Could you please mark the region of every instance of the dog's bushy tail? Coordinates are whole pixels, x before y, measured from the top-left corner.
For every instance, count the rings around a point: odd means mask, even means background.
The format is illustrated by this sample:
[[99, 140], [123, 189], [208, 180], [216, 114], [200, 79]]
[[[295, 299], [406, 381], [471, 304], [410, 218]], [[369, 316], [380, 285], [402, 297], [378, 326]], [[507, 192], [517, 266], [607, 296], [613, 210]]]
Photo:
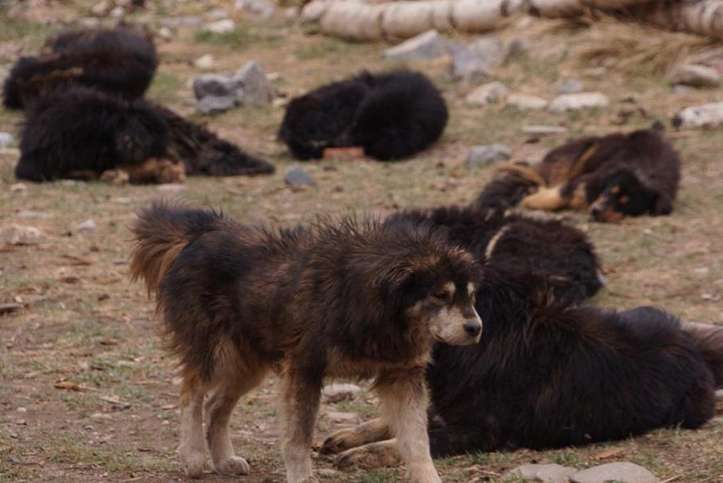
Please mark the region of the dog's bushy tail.
[[715, 382], [717, 388], [723, 388], [723, 326], [718, 326], [709, 324], [693, 323], [684, 323], [683, 328], [688, 334], [692, 336], [714, 376]]
[[135, 236], [136, 245], [131, 256], [130, 269], [132, 280], [144, 279], [149, 294], [157, 293], [162, 280], [183, 248], [190, 242], [205, 233], [218, 228], [226, 220], [220, 213], [209, 210], [197, 210], [169, 204], [165, 202], [154, 202], [148, 207], [140, 211], [137, 219], [130, 229]]

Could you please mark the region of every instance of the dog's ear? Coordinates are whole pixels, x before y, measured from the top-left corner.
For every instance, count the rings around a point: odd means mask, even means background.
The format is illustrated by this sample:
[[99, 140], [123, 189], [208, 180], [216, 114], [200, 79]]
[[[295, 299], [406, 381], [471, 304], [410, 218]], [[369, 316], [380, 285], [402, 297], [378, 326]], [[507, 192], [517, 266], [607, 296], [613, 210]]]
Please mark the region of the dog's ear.
[[670, 197], [666, 194], [661, 193], [657, 193], [655, 201], [650, 211], [651, 215], [655, 216], [666, 215], [670, 214], [673, 209], [672, 201]]

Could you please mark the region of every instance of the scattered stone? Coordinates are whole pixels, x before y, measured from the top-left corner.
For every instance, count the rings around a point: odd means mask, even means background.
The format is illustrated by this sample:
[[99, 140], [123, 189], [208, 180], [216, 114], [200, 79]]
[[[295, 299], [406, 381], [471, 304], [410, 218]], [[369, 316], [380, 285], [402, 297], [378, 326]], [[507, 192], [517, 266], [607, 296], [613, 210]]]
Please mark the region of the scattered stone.
[[455, 46], [451, 48], [452, 59], [451, 70], [452, 77], [457, 80], [462, 80], [468, 82], [478, 81], [489, 76], [490, 72], [504, 63], [508, 55], [509, 49], [499, 38], [492, 36], [485, 36], [466, 46]]
[[77, 229], [79, 232], [88, 231], [94, 231], [97, 227], [96, 222], [92, 219], [87, 219], [77, 225]]
[[385, 50], [383, 55], [385, 59], [393, 61], [404, 61], [427, 60], [444, 56], [448, 54], [449, 48], [449, 42], [435, 30], [431, 30], [409, 39], [391, 48]]
[[39, 243], [44, 236], [42, 232], [38, 228], [24, 225], [11, 224], [4, 227], [0, 228], [0, 243], [19, 246], [20, 245], [34, 245]]
[[695, 89], [691, 87], [683, 85], [673, 85], [672, 90], [673, 94], [682, 95], [690, 94], [690, 93], [695, 91]]
[[125, 10], [121, 7], [117, 6], [111, 10], [110, 14], [109, 14], [111, 18], [117, 19], [121, 19], [125, 14]]
[[17, 218], [24, 219], [46, 219], [52, 216], [47, 213], [38, 211], [30, 210], [21, 210], [16, 214]]
[[236, 0], [234, 6], [236, 10], [241, 10], [247, 13], [266, 19], [272, 17], [277, 7], [271, 2], [267, 0]]
[[232, 108], [238, 104], [238, 91], [240, 87], [238, 83], [229, 77], [217, 74], [204, 74], [193, 78], [193, 89], [194, 95], [198, 101], [197, 107], [202, 113], [207, 114], [217, 112], [221, 112]]
[[0, 149], [3, 149], [11, 146], [14, 142], [14, 138], [12, 134], [5, 132], [0, 132]]
[[608, 97], [601, 93], [595, 92], [586, 92], [588, 93], [565, 94], [559, 96], [550, 103], [550, 111], [555, 112], [564, 112], [566, 111], [606, 107], [609, 103]]
[[263, 69], [256, 61], [249, 61], [238, 71], [232, 79], [233, 84], [241, 86], [241, 93], [237, 87], [236, 92], [240, 102], [244, 105], [252, 105], [256, 106], [267, 105], [273, 100], [274, 94], [274, 90]]
[[15, 183], [10, 186], [10, 191], [15, 193], [24, 192], [28, 189], [26, 184], [21, 182], [17, 183]]
[[549, 102], [540, 97], [523, 94], [510, 94], [507, 99], [507, 105], [522, 110], [538, 110], [546, 108]]
[[235, 29], [235, 22], [230, 19], [221, 19], [208, 24], [204, 27], [204, 31], [205, 31], [217, 34], [223, 34], [231, 32]]
[[107, 15], [110, 11], [112, 7], [111, 1], [107, 0], [102, 0], [94, 5], [91, 9], [92, 14], [99, 17]]
[[721, 83], [721, 76], [717, 70], [713, 68], [701, 65], [691, 64], [685, 64], [677, 67], [672, 71], [669, 77], [670, 83], [674, 85], [683, 85], [700, 88], [711, 88], [718, 87]]
[[165, 18], [161, 19], [161, 25], [167, 27], [171, 28], [186, 27], [200, 27], [203, 23], [202, 18], [197, 16], [181, 16], [175, 17]]
[[491, 82], [478, 87], [468, 94], [465, 99], [468, 104], [477, 105], [486, 105], [503, 101], [509, 93], [509, 89], [501, 82], [495, 81], [496, 82]]
[[638, 465], [628, 462], [615, 462], [593, 467], [576, 473], [570, 476], [570, 482], [575, 483], [604, 483], [613, 481], [619, 483], [656, 483], [660, 481], [648, 470]]
[[211, 10], [205, 14], [206, 18], [214, 20], [223, 19], [228, 18], [228, 13], [226, 9], [222, 8], [216, 8]]
[[212, 68], [215, 62], [214, 57], [210, 54], [206, 54], [195, 60], [194, 65], [197, 68], [204, 70], [208, 70]]
[[523, 127], [523, 133], [529, 135], [538, 136], [557, 135], [566, 133], [568, 131], [567, 128], [561, 126], [541, 125], [529, 125]]
[[355, 413], [344, 412], [330, 411], [326, 411], [326, 417], [333, 423], [340, 424], [344, 424], [355, 425], [360, 423], [361, 419], [359, 415]]
[[560, 94], [573, 94], [582, 92], [584, 87], [582, 82], [578, 79], [565, 79], [558, 83], [557, 88], [557, 92]]
[[672, 122], [675, 128], [683, 127], [687, 128], [710, 127], [714, 127], [723, 124], [723, 102], [719, 102], [689, 107], [684, 109], [675, 115]]
[[535, 481], [547, 483], [569, 483], [569, 477], [577, 472], [577, 469], [563, 466], [556, 464], [526, 464], [513, 469], [506, 473], [503, 479], [510, 479], [514, 478], [521, 479], [525, 481]]
[[198, 110], [204, 114], [209, 114], [227, 111], [231, 109], [237, 105], [237, 102], [235, 98], [210, 97], [206, 97], [200, 100], [197, 103]]
[[530, 49], [529, 43], [525, 40], [521, 39], [513, 39], [507, 46], [507, 56], [506, 60], [510, 60], [527, 54]]
[[297, 165], [298, 166], [292, 166], [287, 172], [284, 179], [285, 183], [293, 190], [302, 190], [308, 187], [312, 187], [316, 186], [316, 182], [314, 180], [307, 172]]
[[494, 144], [490, 145], [481, 145], [472, 147], [465, 162], [466, 166], [469, 168], [476, 168], [483, 167], [496, 162], [510, 159], [511, 155], [511, 150], [509, 146], [501, 144]]
[[174, 35], [173, 36], [173, 31], [168, 27], [161, 27], [158, 31], [158, 35], [163, 39], [167, 41], [172, 40]]
[[358, 386], [353, 384], [336, 383], [328, 385], [323, 388], [323, 395], [327, 403], [336, 403], [342, 401], [354, 399], [355, 395], [363, 390]]

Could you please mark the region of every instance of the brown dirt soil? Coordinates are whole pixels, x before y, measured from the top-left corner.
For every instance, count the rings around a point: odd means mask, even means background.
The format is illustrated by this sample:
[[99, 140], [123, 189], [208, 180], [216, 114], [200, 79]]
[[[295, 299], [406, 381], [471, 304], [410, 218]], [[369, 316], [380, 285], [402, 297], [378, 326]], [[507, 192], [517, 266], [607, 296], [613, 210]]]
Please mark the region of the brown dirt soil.
[[[721, 99], [721, 90], [697, 90], [674, 94], [661, 71], [645, 67], [617, 69], [614, 56], [580, 64], [574, 48], [592, 34], [586, 26], [537, 28], [521, 22], [500, 35], [527, 41], [530, 51], [497, 70], [494, 76], [516, 91], [552, 99], [558, 79], [574, 77], [611, 97], [609, 108], [581, 113], [520, 112], [500, 105], [470, 108], [463, 98], [473, 87], [449, 81], [446, 62], [415, 63], [441, 86], [451, 109], [451, 122], [440, 144], [412, 160], [388, 165], [364, 160], [314, 162], [303, 166], [317, 180], [317, 188], [296, 192], [285, 187], [282, 176], [293, 162], [274, 136], [283, 112], [282, 108], [238, 109], [214, 117], [192, 116], [248, 149], [275, 161], [278, 174], [260, 178], [190, 179], [180, 189], [152, 186], [112, 186], [96, 183], [59, 182], [18, 188], [12, 173], [18, 149], [0, 150], [0, 224], [34, 225], [45, 233], [39, 244], [30, 246], [0, 246], [0, 303], [21, 303], [23, 309], [0, 317], [0, 481], [183, 481], [175, 453], [178, 429], [174, 361], [160, 350], [151, 304], [141, 286], [128, 281], [129, 226], [135, 210], [158, 197], [181, 198], [195, 205], [219, 207], [241, 221], [290, 224], [308, 220], [319, 214], [376, 213], [407, 207], [470, 202], [492, 174], [492, 168], [468, 170], [462, 162], [470, 144], [509, 143], [516, 159], [538, 159], [546, 149], [580, 133], [600, 133], [649, 125], [655, 119], [665, 120], [682, 107]], [[688, 320], [723, 324], [723, 129], [675, 132], [673, 138], [684, 159], [684, 181], [672, 217], [630, 219], [615, 225], [589, 224], [584, 215], [564, 215], [592, 237], [603, 260], [609, 284], [596, 302], [613, 307], [658, 304]], [[217, 70], [234, 70], [254, 58], [269, 72], [278, 73], [277, 89], [287, 97], [362, 69], [390, 68], [380, 57], [384, 44], [351, 44], [318, 36], [280, 18], [264, 23], [234, 15], [240, 24], [236, 32], [222, 36], [199, 36], [190, 29], [180, 29], [171, 42], [158, 41], [163, 63], [149, 96], [185, 113], [194, 113], [189, 81], [197, 72], [192, 62], [204, 53], [214, 54]], [[445, 481], [498, 481], [506, 470], [527, 462], [554, 462], [582, 467], [624, 458], [646, 466], [665, 482], [723, 482], [723, 407], [718, 417], [699, 431], [663, 430], [625, 441], [553, 451], [475, 454], [436, 462]], [[253, 472], [242, 482], [283, 482], [283, 470], [277, 439], [274, 381], [268, 381], [237, 407], [232, 424], [236, 450], [250, 460]], [[87, 15], [92, 2], [30, 2], [31, 10], [15, 9], [12, 18], [0, 12], [0, 68], [9, 67], [19, 53], [33, 53], [45, 35], [59, 28], [50, 18], [71, 19]], [[204, 15], [214, 3], [232, 10], [231, 2], [150, 2], [151, 10], [130, 17], [154, 25], [162, 18], [178, 15]], [[323, 481], [362, 482], [400, 481], [404, 474], [398, 469], [334, 473], [332, 461], [320, 457], [314, 462]], [[338, 427], [324, 415], [328, 410], [354, 412], [366, 419], [376, 414], [372, 395], [353, 401], [324, 405], [318, 426], [317, 441]], [[566, 125], [570, 132], [530, 144], [521, 129], [528, 124]], [[18, 132], [21, 116], [0, 109], [0, 131]], [[79, 231], [76, 225], [91, 217], [97, 224], [95, 231]], [[208, 472], [203, 481], [228, 481]]]

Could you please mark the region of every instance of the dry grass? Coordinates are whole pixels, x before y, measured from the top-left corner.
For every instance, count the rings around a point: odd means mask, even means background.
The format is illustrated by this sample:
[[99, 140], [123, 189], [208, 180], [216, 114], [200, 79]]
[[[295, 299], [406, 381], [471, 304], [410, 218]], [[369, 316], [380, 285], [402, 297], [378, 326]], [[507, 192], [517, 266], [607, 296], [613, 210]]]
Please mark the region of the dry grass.
[[[531, 52], [501, 68], [494, 76], [516, 91], [552, 98], [560, 78], [579, 77], [589, 90], [604, 91], [612, 100], [608, 109], [577, 114], [515, 111], [502, 106], [470, 107], [462, 99], [472, 87], [450, 82], [444, 63], [417, 64], [442, 87], [451, 111], [451, 122], [440, 144], [411, 161], [393, 164], [360, 161], [308, 163], [305, 168], [318, 181], [317, 189], [294, 193], [284, 186], [283, 174], [293, 162], [274, 138], [282, 109], [240, 109], [213, 117], [194, 116], [225, 136], [274, 160], [280, 172], [267, 178], [190, 179], [181, 192], [173, 193], [151, 186], [122, 187], [62, 182], [27, 186], [27, 191], [10, 191], [17, 151], [0, 151], [0, 222], [37, 226], [47, 235], [39, 246], [0, 248], [0, 303], [19, 301], [26, 305], [22, 311], [0, 319], [0, 481], [163, 481], [183, 479], [174, 454], [178, 430], [174, 362], [159, 349], [151, 306], [141, 286], [128, 282], [126, 262], [130, 246], [127, 228], [135, 210], [158, 196], [180, 197], [196, 205], [220, 207], [241, 221], [289, 224], [310, 220], [319, 213], [386, 212], [403, 207], [470, 202], [492, 173], [492, 168], [468, 170], [463, 162], [468, 145], [498, 142], [510, 144], [515, 157], [535, 158], [567, 136], [550, 137], [537, 144], [528, 144], [520, 129], [526, 124], [566, 125], [572, 135], [648, 126], [654, 119], [667, 119], [680, 107], [720, 99], [720, 91], [695, 91], [677, 96], [655, 75], [636, 75], [609, 67], [603, 76], [586, 73], [597, 61], [572, 60], [574, 51], [595, 29], [556, 30], [543, 35], [528, 27], [510, 28], [502, 35], [529, 40]], [[583, 216], [570, 214], [570, 221], [589, 233], [597, 246], [607, 272], [609, 287], [596, 301], [607, 306], [624, 307], [654, 303], [689, 319], [723, 324], [723, 218], [723, 130], [677, 132], [673, 140], [685, 159], [682, 192], [671, 217], [630, 219], [619, 225], [589, 224]], [[381, 59], [382, 45], [358, 45], [306, 34], [295, 26], [278, 22], [268, 25], [256, 24], [252, 39], [240, 49], [235, 40], [248, 38], [249, 31], [223, 41], [198, 39], [192, 30], [181, 30], [172, 42], [159, 44], [163, 63], [149, 95], [187, 114], [194, 111], [188, 81], [196, 73], [191, 65], [201, 54], [213, 53], [219, 70], [235, 70], [247, 60], [255, 58], [270, 72], [279, 72], [278, 90], [292, 96], [320, 83], [346, 76], [364, 67], [374, 69], [389, 67]], [[622, 458], [645, 465], [662, 478], [682, 482], [723, 481], [723, 421], [720, 416], [699, 431], [661, 430], [639, 438], [583, 448], [469, 455], [437, 462], [445, 481], [466, 482], [480, 476], [493, 482], [514, 465], [532, 462], [556, 462], [583, 467]], [[283, 481], [275, 421], [275, 389], [271, 380], [241, 403], [232, 422], [235, 445], [252, 463], [252, 473], [244, 482]], [[33, 44], [24, 38], [28, 31], [37, 37], [51, 27], [31, 21], [2, 21], [0, 52], [32, 52]], [[402, 474], [397, 468], [370, 472], [328, 473], [323, 481], [368, 482], [398, 481]], [[351, 403], [325, 404], [323, 410], [352, 411], [369, 418], [376, 411], [371, 397], [365, 396]], [[16, 131], [21, 115], [0, 110], [0, 130]], [[200, 2], [183, 2], [178, 10], [155, 12], [159, 15], [204, 13]], [[319, 441], [336, 426], [322, 415], [317, 432]], [[76, 225], [89, 217], [99, 224], [94, 232], [77, 232]], [[330, 469], [331, 461], [319, 457], [316, 467]], [[636, 98], [634, 115], [619, 115], [631, 110], [630, 95]], [[203, 481], [232, 481], [209, 474]]]

